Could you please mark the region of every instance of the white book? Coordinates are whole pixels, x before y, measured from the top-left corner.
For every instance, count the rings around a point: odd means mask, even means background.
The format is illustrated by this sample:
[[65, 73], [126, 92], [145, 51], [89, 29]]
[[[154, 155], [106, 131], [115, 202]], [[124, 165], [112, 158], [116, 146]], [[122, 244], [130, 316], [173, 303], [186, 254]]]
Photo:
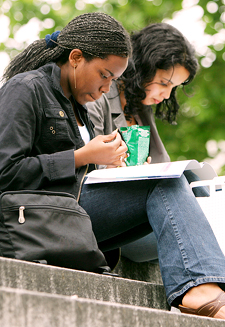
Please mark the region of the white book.
[[179, 178], [185, 170], [192, 170], [202, 180], [208, 180], [213, 178], [217, 176], [216, 172], [210, 164], [206, 162], [199, 162], [196, 160], [183, 160], [181, 161], [168, 162], [145, 165], [135, 166], [131, 166], [115, 168], [111, 168], [94, 170], [88, 174], [86, 179], [85, 184], [101, 183], [108, 182], [130, 181], [134, 180], [149, 179], [177, 178]]

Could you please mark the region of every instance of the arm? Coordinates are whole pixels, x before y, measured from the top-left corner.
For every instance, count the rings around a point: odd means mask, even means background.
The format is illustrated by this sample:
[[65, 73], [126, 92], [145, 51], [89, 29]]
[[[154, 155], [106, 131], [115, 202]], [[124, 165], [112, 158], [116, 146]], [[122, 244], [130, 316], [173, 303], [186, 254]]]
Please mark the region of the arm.
[[43, 184], [47, 181], [53, 182], [57, 180], [68, 178], [75, 178], [74, 150], [70, 150], [62, 152], [57, 152], [50, 154], [43, 154], [39, 148], [39, 144], [41, 121], [42, 113], [40, 109], [40, 105], [33, 89], [25, 84], [21, 84], [16, 79], [3, 87], [0, 91], [0, 111], [1, 115], [0, 126], [0, 190], [33, 189], [41, 188]]
[[76, 165], [76, 168], [83, 166], [87, 164], [92, 163], [99, 165], [106, 165], [125, 166], [125, 163], [120, 160], [121, 156], [125, 156], [125, 152], [127, 151], [127, 147], [119, 134], [116, 129], [115, 131], [108, 135], [100, 135], [96, 137], [83, 147], [79, 149], [74, 152]]
[[59, 182], [64, 180], [75, 181], [75, 169], [88, 163], [115, 163], [119, 166], [119, 158], [126, 150], [126, 146], [121, 143], [120, 137], [115, 135], [105, 136], [100, 136], [94, 139], [88, 144], [82, 148], [74, 151], [72, 144], [68, 150], [62, 151], [64, 148], [64, 141], [61, 141], [62, 145], [49, 134], [49, 126], [42, 127], [46, 123], [46, 119], [40, 105], [40, 98], [37, 97], [38, 91], [33, 89], [33, 85], [22, 84], [17, 82], [16, 84], [10, 83], [0, 90], [0, 111], [2, 118], [0, 121], [0, 190], [39, 189], [52, 183]]

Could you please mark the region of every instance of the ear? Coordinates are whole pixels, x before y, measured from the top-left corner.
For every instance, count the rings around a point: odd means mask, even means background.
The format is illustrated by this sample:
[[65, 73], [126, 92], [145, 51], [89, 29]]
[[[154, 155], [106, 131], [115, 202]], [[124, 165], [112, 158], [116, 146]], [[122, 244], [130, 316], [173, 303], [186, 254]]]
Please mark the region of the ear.
[[70, 53], [69, 57], [69, 61], [70, 63], [73, 67], [77, 65], [82, 59], [84, 59], [82, 52], [80, 49], [73, 49]]

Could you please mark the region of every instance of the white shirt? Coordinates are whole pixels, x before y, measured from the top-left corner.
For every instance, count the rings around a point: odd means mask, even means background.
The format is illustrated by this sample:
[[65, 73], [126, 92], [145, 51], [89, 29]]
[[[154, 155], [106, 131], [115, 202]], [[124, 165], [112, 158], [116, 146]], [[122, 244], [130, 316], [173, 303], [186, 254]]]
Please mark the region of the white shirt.
[[78, 126], [79, 128], [80, 133], [82, 138], [86, 145], [90, 140], [90, 136], [88, 131], [86, 125], [82, 125], [84, 126]]

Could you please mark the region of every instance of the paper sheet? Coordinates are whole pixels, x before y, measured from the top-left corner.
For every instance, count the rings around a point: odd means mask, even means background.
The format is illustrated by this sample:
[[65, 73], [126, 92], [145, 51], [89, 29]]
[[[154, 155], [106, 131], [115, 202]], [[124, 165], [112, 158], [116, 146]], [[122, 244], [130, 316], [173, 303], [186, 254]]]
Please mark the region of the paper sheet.
[[155, 164], [135, 166], [124, 167], [104, 169], [95, 170], [89, 173], [85, 182], [87, 184], [97, 183], [125, 181], [145, 179], [151, 179], [174, 178], [179, 178], [185, 170], [191, 170], [198, 175], [201, 180], [207, 179], [211, 179], [217, 176], [217, 175], [213, 168], [208, 163], [204, 162], [199, 163], [197, 160], [184, 160], [182, 161], [168, 162]]

